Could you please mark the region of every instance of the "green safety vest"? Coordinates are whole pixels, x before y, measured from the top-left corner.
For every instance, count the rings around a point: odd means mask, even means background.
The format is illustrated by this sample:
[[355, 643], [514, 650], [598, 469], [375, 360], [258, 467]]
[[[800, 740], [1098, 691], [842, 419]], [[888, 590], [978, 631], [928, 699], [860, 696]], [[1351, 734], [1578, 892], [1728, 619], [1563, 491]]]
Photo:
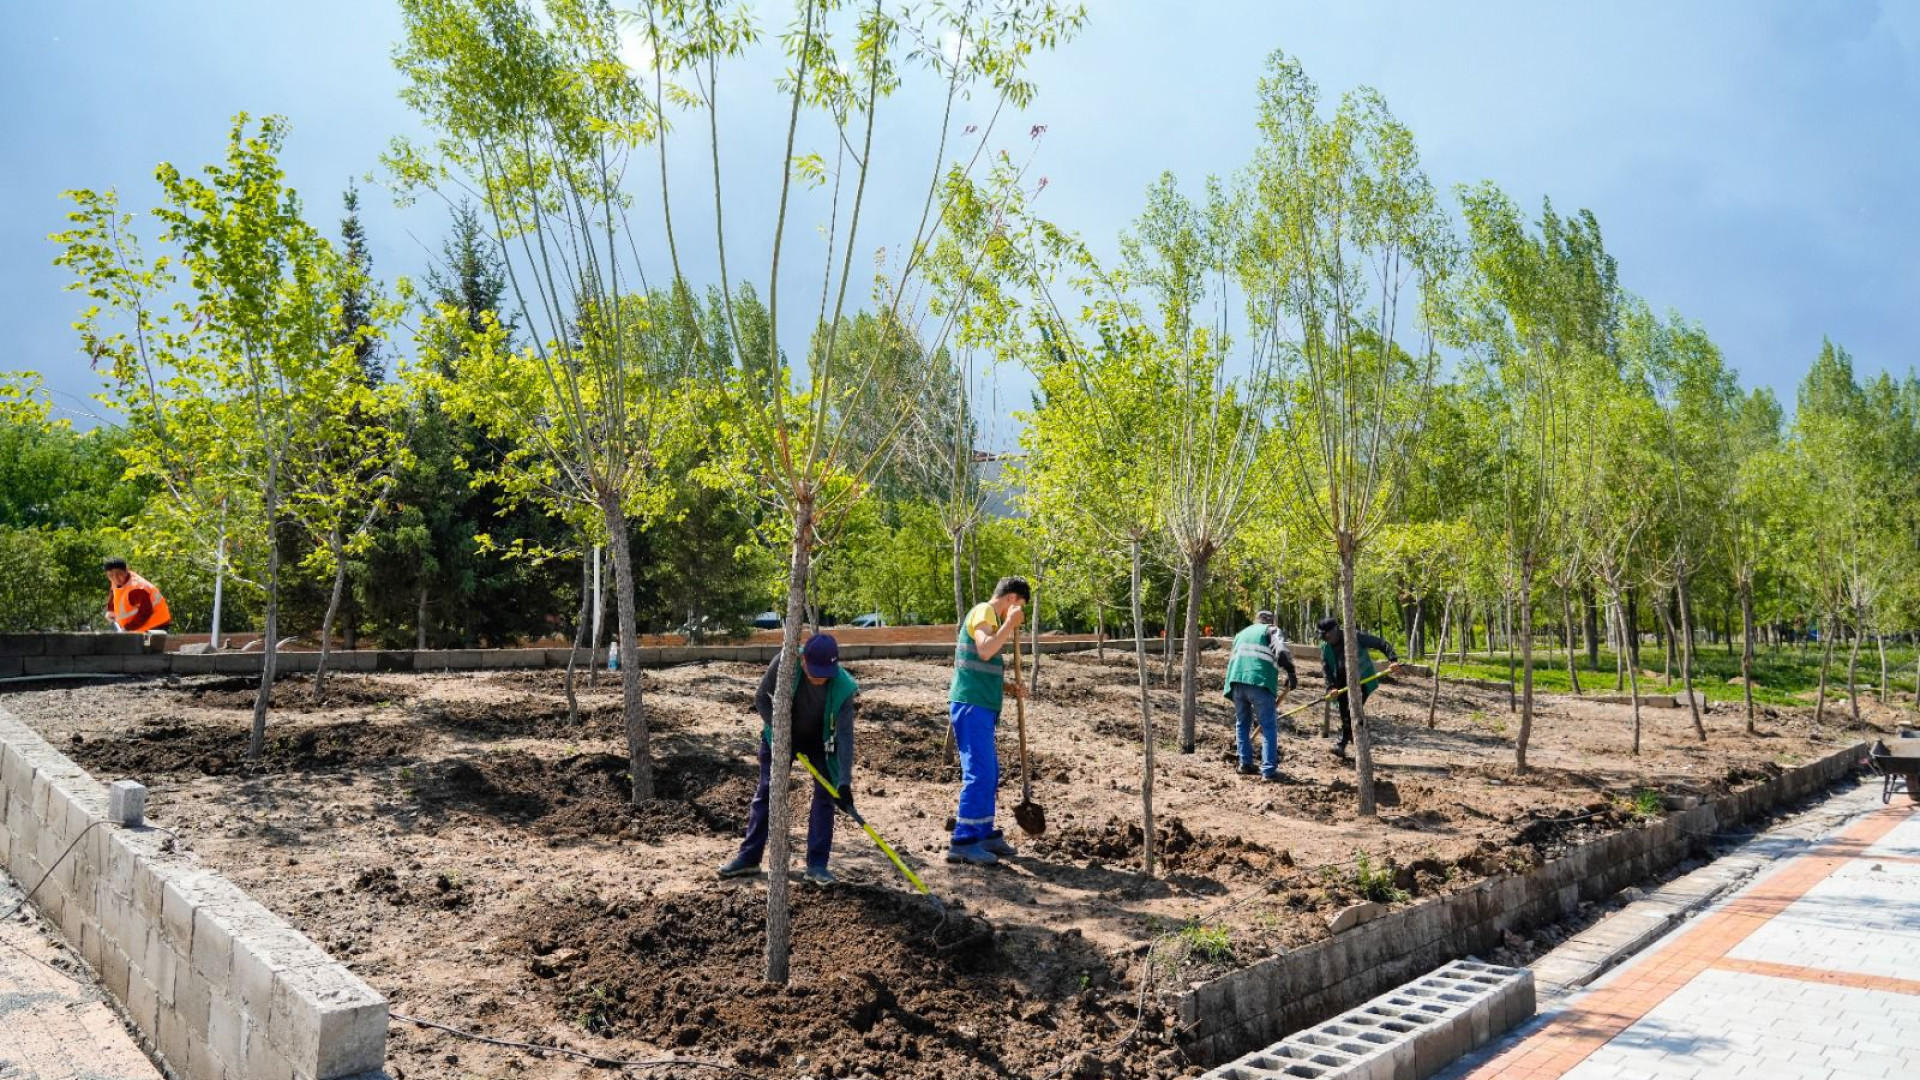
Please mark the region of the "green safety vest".
[[[1324, 669], [1330, 685], [1333, 676], [1343, 671], [1344, 640], [1340, 650], [1336, 651], [1332, 645], [1323, 641], [1320, 648]], [[1377, 673], [1369, 651], [1364, 645], [1359, 648], [1360, 683], [1364, 684]], [[1362, 687], [1362, 697], [1369, 696], [1373, 689], [1371, 683]]]
[[[826, 777], [837, 785], [845, 781], [846, 777], [839, 769], [836, 747], [836, 727], [838, 714], [858, 692], [857, 682], [842, 667], [826, 685], [822, 738], [827, 761], [816, 765]], [[773, 739], [771, 721], [763, 724], [763, 739], [771, 746]], [[805, 677], [804, 668], [794, 684], [793, 692], [796, 696]]]
[[1000, 653], [989, 659], [982, 659], [966, 629], [968, 619], [963, 616], [956, 635], [955, 668], [949, 695], [950, 702], [970, 704], [998, 712], [1002, 709], [1004, 688], [1004, 656]]
[[1279, 670], [1275, 646], [1272, 641], [1273, 627], [1265, 624], [1254, 624], [1239, 632], [1233, 640], [1230, 660], [1223, 689], [1223, 696], [1231, 698], [1233, 685], [1237, 683], [1261, 687], [1272, 693], [1277, 693], [1279, 684]]

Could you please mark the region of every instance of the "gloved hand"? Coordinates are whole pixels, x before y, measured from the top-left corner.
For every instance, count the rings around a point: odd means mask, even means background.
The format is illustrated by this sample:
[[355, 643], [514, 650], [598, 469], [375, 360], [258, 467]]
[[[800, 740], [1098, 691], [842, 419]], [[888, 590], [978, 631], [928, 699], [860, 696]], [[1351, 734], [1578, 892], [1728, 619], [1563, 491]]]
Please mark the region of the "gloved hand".
[[841, 809], [850, 814], [855, 813], [854, 798], [850, 781], [837, 785], [837, 794], [833, 801]]
[[1290, 691], [1298, 687], [1298, 680], [1297, 673], [1291, 669], [1285, 671], [1286, 677], [1286, 689]]

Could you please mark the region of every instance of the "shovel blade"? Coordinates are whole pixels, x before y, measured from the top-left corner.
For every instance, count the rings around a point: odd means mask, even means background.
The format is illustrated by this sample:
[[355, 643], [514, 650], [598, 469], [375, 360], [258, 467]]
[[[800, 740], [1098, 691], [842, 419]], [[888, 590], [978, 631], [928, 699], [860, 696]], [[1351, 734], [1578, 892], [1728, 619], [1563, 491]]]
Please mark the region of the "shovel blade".
[[1025, 833], [1035, 836], [1043, 834], [1046, 829], [1046, 821], [1044, 809], [1041, 805], [1030, 800], [1025, 800], [1014, 807], [1014, 817], [1018, 825]]

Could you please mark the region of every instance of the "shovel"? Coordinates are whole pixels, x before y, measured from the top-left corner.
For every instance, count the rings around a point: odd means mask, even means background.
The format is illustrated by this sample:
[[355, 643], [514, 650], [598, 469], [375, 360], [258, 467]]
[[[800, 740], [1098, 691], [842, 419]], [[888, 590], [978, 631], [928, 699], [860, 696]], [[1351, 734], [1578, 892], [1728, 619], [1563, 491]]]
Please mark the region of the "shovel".
[[1022, 830], [1032, 836], [1042, 835], [1047, 827], [1044, 808], [1032, 800], [1030, 771], [1028, 763], [1026, 734], [1024, 719], [1024, 696], [1019, 693], [1020, 680], [1020, 661], [1019, 632], [1016, 631], [1013, 639], [1012, 670], [1013, 681], [1016, 687], [1015, 703], [1019, 737], [1022, 778], [1022, 800], [1014, 809], [1015, 820]]
[[[1284, 720], [1302, 711], [1315, 705], [1332, 702], [1347, 692], [1347, 687], [1343, 686], [1333, 690], [1322, 697], [1315, 698], [1280, 715], [1277, 719]], [[1364, 687], [1373, 683], [1392, 672], [1393, 668], [1389, 667], [1363, 680], [1360, 685]]]
[[908, 867], [892, 846], [871, 827], [857, 810], [838, 804], [839, 794], [836, 788], [814, 765], [805, 754], [796, 754], [796, 758], [836, 803], [836, 807], [844, 812], [865, 831], [867, 835], [920, 893], [928, 899], [937, 912], [946, 915], [946, 907], [914, 871]]

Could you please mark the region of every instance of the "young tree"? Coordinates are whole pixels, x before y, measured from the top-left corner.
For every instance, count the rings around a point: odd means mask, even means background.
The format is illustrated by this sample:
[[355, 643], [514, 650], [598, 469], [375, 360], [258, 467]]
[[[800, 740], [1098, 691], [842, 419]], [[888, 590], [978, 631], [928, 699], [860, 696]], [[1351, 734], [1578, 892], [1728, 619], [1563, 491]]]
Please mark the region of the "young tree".
[[[57, 261], [75, 272], [76, 285], [94, 301], [77, 322], [87, 352], [112, 372], [114, 403], [127, 414], [139, 440], [129, 453], [130, 471], [161, 482], [180, 518], [218, 521], [219, 497], [242, 488], [258, 499], [258, 534], [267, 540], [262, 676], [254, 710], [248, 760], [259, 760], [276, 666], [281, 574], [278, 533], [289, 521], [289, 466], [309, 418], [324, 410], [341, 356], [352, 362], [352, 350], [335, 347], [340, 290], [346, 276], [332, 247], [302, 217], [298, 198], [285, 184], [277, 161], [287, 125], [269, 116], [250, 134], [251, 119], [242, 113], [230, 129], [226, 161], [193, 178], [166, 164], [157, 169], [164, 200], [154, 213], [174, 254], [147, 263], [113, 192], [71, 191], [73, 228], [53, 239], [65, 248]], [[185, 270], [187, 295], [170, 313], [160, 306], [178, 282], [174, 266]]]
[[[1250, 170], [1246, 235], [1237, 259], [1252, 315], [1251, 331], [1294, 379], [1293, 391], [1280, 397], [1278, 421], [1287, 451], [1285, 473], [1339, 560], [1340, 602], [1357, 758], [1359, 813], [1376, 813], [1371, 743], [1359, 681], [1357, 575], [1368, 542], [1388, 522], [1398, 483], [1418, 445], [1426, 404], [1437, 367], [1437, 335], [1447, 319], [1444, 295], [1455, 259], [1452, 237], [1416, 154], [1411, 132], [1394, 120], [1378, 93], [1364, 89], [1346, 94], [1332, 116], [1321, 116], [1318, 91], [1297, 62], [1275, 53], [1260, 84], [1259, 125], [1263, 140]], [[1408, 321], [1412, 323], [1410, 347], [1401, 345]]]

